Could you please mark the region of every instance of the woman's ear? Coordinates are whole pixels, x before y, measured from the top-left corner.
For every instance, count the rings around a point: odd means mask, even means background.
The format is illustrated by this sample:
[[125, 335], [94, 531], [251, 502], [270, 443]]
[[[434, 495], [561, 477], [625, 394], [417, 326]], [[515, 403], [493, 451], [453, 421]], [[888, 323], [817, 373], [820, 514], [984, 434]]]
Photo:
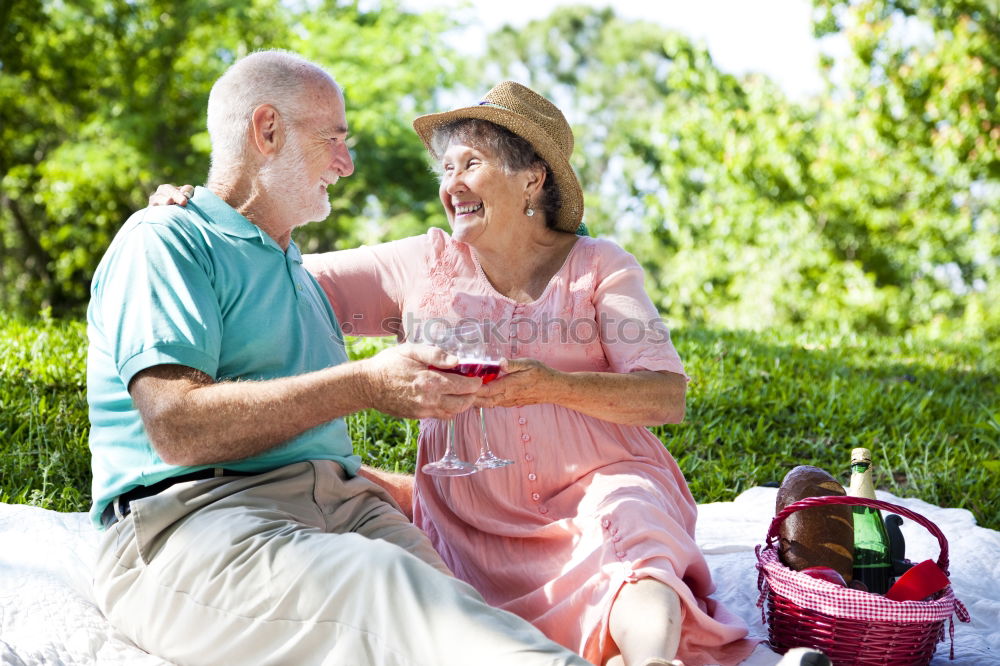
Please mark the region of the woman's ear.
[[525, 192], [528, 199], [533, 201], [541, 194], [546, 178], [546, 169], [540, 163], [528, 168], [527, 172], [528, 176], [526, 181]]
[[284, 129], [282, 119], [276, 108], [269, 104], [264, 104], [259, 106], [253, 111], [251, 119], [251, 138], [258, 151], [264, 156], [268, 156], [280, 150], [284, 137]]

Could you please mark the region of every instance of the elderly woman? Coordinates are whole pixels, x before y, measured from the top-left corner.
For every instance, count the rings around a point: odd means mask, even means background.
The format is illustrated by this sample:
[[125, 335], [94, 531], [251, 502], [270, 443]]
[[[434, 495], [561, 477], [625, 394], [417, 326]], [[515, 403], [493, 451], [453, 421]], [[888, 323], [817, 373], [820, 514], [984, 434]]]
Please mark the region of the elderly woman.
[[[549, 636], [596, 664], [666, 664], [676, 657], [686, 664], [737, 663], [753, 649], [743, 624], [709, 596], [715, 589], [706, 563], [694, 539], [696, 504], [674, 459], [646, 426], [683, 420], [687, 377], [667, 331], [643, 288], [643, 272], [633, 257], [612, 242], [576, 234], [583, 215], [583, 192], [569, 163], [574, 137], [562, 113], [549, 101], [518, 83], [502, 82], [476, 106], [420, 117], [413, 124], [440, 168], [440, 198], [451, 228], [391, 243], [306, 257], [304, 262], [326, 292], [347, 334], [407, 337], [422, 321], [486, 321], [501, 338], [505, 374], [481, 390], [489, 439], [496, 453], [517, 464], [467, 477], [415, 476], [411, 513], [456, 575], [471, 584], [492, 604], [526, 618]], [[443, 421], [421, 421], [417, 468], [442, 456], [447, 435]], [[457, 417], [458, 443], [469, 453], [480, 441], [478, 416], [471, 411]]]
[[[574, 137], [562, 113], [549, 101], [518, 83], [502, 82], [476, 106], [418, 118], [413, 124], [440, 168], [440, 198], [452, 229], [381, 245], [306, 257], [305, 263], [327, 293], [345, 329], [356, 335], [406, 334], [422, 321], [487, 320], [502, 339], [506, 374], [481, 390], [489, 439], [498, 454], [518, 464], [461, 478], [416, 475], [412, 514], [457, 576], [472, 584], [492, 604], [518, 614], [593, 663], [662, 664], [676, 656], [687, 664], [736, 662], [750, 651], [744, 626], [709, 597], [715, 586], [694, 538], [696, 506], [676, 462], [646, 426], [683, 420], [687, 378], [666, 329], [643, 288], [643, 272], [633, 257], [612, 242], [576, 235], [583, 213], [582, 191], [569, 162]], [[421, 422], [417, 467], [441, 457], [447, 429], [439, 420]], [[457, 419], [458, 440], [469, 452], [479, 444], [478, 416], [470, 410]]]

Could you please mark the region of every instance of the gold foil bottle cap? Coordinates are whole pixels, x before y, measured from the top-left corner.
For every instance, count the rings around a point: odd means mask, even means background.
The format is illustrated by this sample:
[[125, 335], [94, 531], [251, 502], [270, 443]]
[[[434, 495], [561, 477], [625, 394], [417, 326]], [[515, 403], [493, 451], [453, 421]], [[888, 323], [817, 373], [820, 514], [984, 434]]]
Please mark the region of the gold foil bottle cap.
[[851, 463], [852, 465], [860, 463], [871, 463], [871, 451], [866, 448], [853, 448], [851, 454]]

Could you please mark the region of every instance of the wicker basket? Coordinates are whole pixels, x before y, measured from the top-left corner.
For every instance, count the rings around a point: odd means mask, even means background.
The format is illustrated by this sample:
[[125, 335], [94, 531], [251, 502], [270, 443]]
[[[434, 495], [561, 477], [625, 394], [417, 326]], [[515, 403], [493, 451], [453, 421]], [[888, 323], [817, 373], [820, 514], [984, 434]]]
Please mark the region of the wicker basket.
[[940, 548], [937, 564], [948, 574], [948, 546], [944, 535], [931, 521], [905, 508], [878, 500], [840, 496], [808, 497], [786, 507], [774, 517], [764, 545], [756, 548], [760, 596], [757, 602], [768, 630], [771, 647], [782, 654], [792, 647], [811, 647], [823, 651], [836, 666], [910, 666], [929, 663], [939, 642], [944, 639], [945, 622], [949, 620], [949, 635], [952, 640], [951, 658], [954, 659], [954, 614], [963, 622], [970, 621], [968, 612], [949, 586], [929, 601], [892, 601], [882, 596], [844, 587], [797, 572], [785, 566], [778, 557], [779, 527], [788, 515], [807, 508], [834, 504], [864, 506], [893, 512], [920, 524], [937, 538]]

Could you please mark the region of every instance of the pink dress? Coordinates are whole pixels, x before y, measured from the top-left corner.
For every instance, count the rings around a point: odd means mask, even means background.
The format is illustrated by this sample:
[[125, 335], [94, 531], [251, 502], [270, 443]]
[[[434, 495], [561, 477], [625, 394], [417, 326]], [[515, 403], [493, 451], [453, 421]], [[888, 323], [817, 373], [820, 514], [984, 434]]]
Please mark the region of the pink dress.
[[[687, 664], [737, 663], [753, 649], [743, 624], [709, 596], [715, 589], [707, 565], [694, 540], [696, 504], [674, 459], [647, 428], [614, 424], [551, 403], [485, 410], [490, 443], [497, 456], [514, 459], [514, 465], [457, 479], [416, 474], [413, 521], [424, 530], [453, 572], [478, 590], [488, 602], [527, 619], [556, 641], [598, 665], [616, 650], [608, 635], [608, 616], [613, 599], [624, 584], [649, 576], [662, 581], [679, 593], [685, 613], [679, 657]], [[541, 296], [532, 303], [518, 303], [496, 292], [483, 273], [471, 248], [435, 228], [424, 235], [381, 245], [305, 257], [305, 263], [329, 297], [347, 335], [391, 335], [433, 318], [454, 322], [464, 318], [493, 321], [509, 358], [533, 357], [558, 370], [626, 373], [642, 369], [683, 374], [683, 366], [655, 309], [643, 288], [643, 271], [632, 256], [608, 240], [581, 237]], [[429, 419], [421, 421], [417, 468], [444, 453], [446, 423]], [[475, 409], [455, 419], [459, 455], [468, 460], [476, 459], [481, 441]]]

